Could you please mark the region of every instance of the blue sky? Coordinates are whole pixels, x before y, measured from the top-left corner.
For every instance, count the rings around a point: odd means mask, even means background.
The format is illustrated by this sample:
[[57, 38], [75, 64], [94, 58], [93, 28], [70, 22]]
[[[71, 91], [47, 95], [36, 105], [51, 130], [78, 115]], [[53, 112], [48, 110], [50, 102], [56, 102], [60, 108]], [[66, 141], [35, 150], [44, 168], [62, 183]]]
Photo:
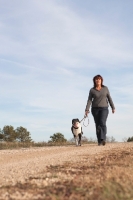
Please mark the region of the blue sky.
[[[93, 86], [92, 79], [96, 74], [101, 74], [104, 79], [104, 83], [109, 89], [116, 108], [116, 113], [112, 115], [110, 107], [109, 109], [110, 113], [107, 122], [108, 132], [108, 136], [112, 136], [118, 141], [122, 141], [123, 138], [133, 136], [133, 95], [132, 91], [133, 85], [133, 25], [132, 21], [133, 13], [133, 2], [130, 0], [125, 1], [121, 0], [114, 1], [98, 0], [94, 1], [90, 0], [45, 0], [9, 1], [5, 0], [0, 2], [0, 91], [1, 95], [0, 102], [1, 117], [0, 124], [0, 128], [6, 125], [11, 125], [15, 128], [22, 126], [29, 130], [34, 141], [48, 141], [50, 136], [57, 132], [62, 132], [67, 139], [73, 138], [70, 130], [71, 126], [71, 119], [76, 118], [83, 119], [84, 112], [90, 88]], [[89, 115], [90, 123], [88, 127], [83, 127], [84, 135], [89, 138], [95, 138], [95, 125], [91, 114]]]

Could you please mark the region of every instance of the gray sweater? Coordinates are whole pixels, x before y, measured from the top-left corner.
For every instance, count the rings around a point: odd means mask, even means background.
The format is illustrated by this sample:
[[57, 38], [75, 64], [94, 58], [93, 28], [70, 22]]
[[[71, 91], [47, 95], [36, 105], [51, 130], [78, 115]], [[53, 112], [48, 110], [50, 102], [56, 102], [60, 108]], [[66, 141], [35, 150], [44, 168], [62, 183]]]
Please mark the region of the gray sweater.
[[95, 88], [91, 88], [89, 94], [87, 103], [85, 111], [86, 110], [87, 112], [90, 108], [91, 103], [92, 105], [92, 107], [108, 107], [108, 101], [113, 111], [115, 108], [115, 106], [114, 105], [108, 89], [106, 86], [103, 86], [100, 91], [96, 90]]

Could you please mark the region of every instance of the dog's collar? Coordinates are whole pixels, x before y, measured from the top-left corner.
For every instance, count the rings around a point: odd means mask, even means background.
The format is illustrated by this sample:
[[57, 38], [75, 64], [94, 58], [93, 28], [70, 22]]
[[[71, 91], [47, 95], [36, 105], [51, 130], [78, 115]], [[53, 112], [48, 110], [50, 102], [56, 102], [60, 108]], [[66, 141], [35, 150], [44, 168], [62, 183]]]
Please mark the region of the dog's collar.
[[80, 127], [75, 127], [73, 124], [73, 128], [78, 129]]

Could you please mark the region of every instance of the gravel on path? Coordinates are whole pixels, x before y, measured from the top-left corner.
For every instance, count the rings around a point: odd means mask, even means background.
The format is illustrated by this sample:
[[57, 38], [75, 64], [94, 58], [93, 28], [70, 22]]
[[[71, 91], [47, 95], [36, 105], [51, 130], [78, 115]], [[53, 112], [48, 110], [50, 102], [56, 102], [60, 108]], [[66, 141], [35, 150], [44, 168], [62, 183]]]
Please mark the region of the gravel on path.
[[113, 149], [125, 149], [126, 147], [133, 146], [133, 143], [108, 143], [107, 145], [103, 146], [97, 146], [97, 144], [90, 144], [84, 145], [80, 147], [70, 146], [46, 147], [28, 148], [24, 148], [16, 150], [1, 150], [0, 153], [0, 167], [1, 165], [0, 174], [0, 188], [1, 186], [10, 185], [14, 185], [18, 182], [24, 183], [26, 179], [27, 179], [31, 176], [36, 175], [42, 171], [47, 167], [45, 166], [53, 165], [62, 164], [63, 162], [70, 161], [76, 162], [77, 159], [79, 161], [81, 156], [84, 155], [88, 155], [90, 156], [90, 160], [97, 155], [101, 155], [107, 151], [111, 151]]

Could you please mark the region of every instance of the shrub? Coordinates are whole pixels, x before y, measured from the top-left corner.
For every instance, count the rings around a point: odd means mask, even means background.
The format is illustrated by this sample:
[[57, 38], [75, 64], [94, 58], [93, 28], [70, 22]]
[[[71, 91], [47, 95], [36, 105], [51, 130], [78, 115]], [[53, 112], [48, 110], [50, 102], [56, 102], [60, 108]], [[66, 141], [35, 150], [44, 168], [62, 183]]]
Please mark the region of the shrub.
[[66, 140], [63, 134], [58, 132], [59, 133], [52, 134], [54, 135], [49, 137], [52, 139], [47, 142], [49, 143], [66, 143], [67, 142], [67, 138]]
[[127, 142], [133, 142], [133, 137], [129, 137], [127, 140]]

